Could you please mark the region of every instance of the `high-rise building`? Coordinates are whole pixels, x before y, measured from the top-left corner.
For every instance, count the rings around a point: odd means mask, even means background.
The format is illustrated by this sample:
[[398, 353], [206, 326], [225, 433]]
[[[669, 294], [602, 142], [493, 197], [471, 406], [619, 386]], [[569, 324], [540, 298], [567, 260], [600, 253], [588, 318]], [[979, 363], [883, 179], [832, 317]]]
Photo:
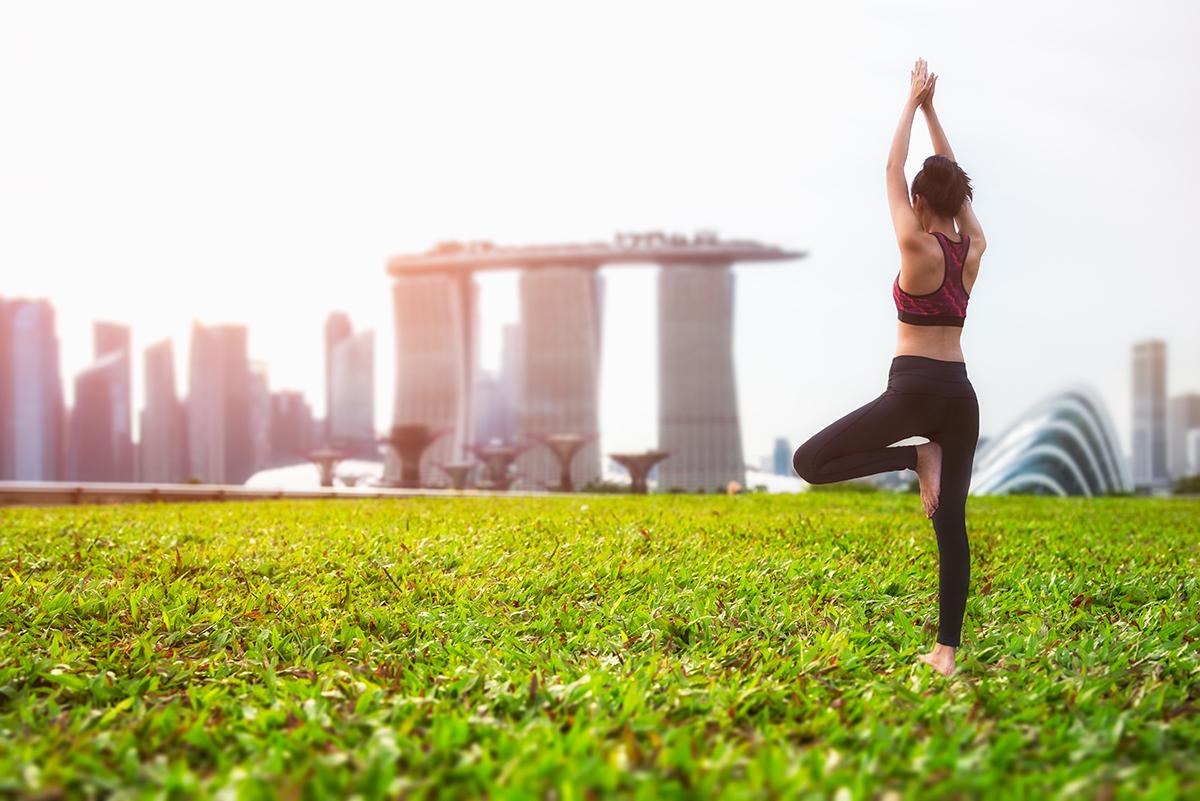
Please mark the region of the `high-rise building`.
[[127, 355], [120, 352], [112, 352], [99, 358], [76, 376], [74, 384], [75, 403], [69, 414], [68, 455], [67, 479], [74, 481], [112, 482], [132, 480], [130, 476], [123, 474], [125, 465], [119, 464], [128, 439], [128, 431], [122, 431], [117, 427], [122, 418], [124, 382], [127, 372]]
[[733, 353], [734, 277], [729, 264], [674, 264], [659, 271], [659, 448], [671, 455], [659, 464], [659, 486], [661, 490], [707, 491], [726, 486], [731, 479], [745, 486], [745, 466], [742, 446]]
[[310, 406], [301, 392], [293, 390], [281, 390], [270, 394], [270, 436], [271, 466], [281, 466], [307, 462], [307, 455], [314, 445], [313, 433], [314, 423]]
[[249, 393], [250, 415], [250, 428], [252, 444], [252, 470], [256, 472], [267, 467], [270, 459], [270, 410], [271, 404], [267, 364], [261, 361], [251, 361], [249, 365], [250, 377]]
[[494, 440], [510, 441], [513, 433], [509, 424], [513, 411], [504, 385], [500, 376], [482, 368], [477, 372], [474, 389], [475, 423], [475, 436], [483, 444]]
[[331, 436], [333, 392], [332, 358], [333, 350], [338, 344], [352, 336], [353, 330], [349, 315], [343, 312], [333, 312], [327, 317], [324, 329], [325, 405], [323, 422], [324, 428], [323, 440], [327, 443]]
[[517, 440], [533, 444], [517, 457], [519, 488], [538, 490], [559, 485], [561, 466], [551, 449], [536, 443], [536, 435], [577, 434], [590, 437], [574, 457], [570, 468], [575, 486], [582, 486], [601, 477], [601, 463], [598, 430], [603, 294], [603, 280], [596, 267], [570, 266], [524, 270], [519, 277], [522, 365], [516, 427]]
[[373, 458], [377, 453], [374, 398], [374, 332], [368, 330], [354, 334], [335, 345], [330, 355], [331, 381], [331, 405], [329, 409], [329, 443], [337, 448], [358, 456]]
[[775, 475], [790, 476], [794, 475], [794, 470], [792, 464], [792, 457], [793, 451], [788, 440], [783, 437], [777, 437], [774, 442], [773, 455], [773, 472]]
[[12, 453], [13, 423], [11, 411], [13, 378], [12, 367], [11, 338], [9, 332], [9, 306], [0, 296], [0, 480], [12, 479]]
[[1167, 383], [1166, 344], [1163, 340], [1150, 340], [1137, 343], [1133, 346], [1132, 372], [1133, 404], [1132, 447], [1133, 461], [1133, 481], [1135, 488], [1160, 489], [1170, 484], [1167, 462], [1167, 416], [1166, 411]]
[[94, 362], [75, 378], [75, 405], [69, 414], [68, 455], [68, 479], [84, 481], [128, 482], [134, 480], [134, 465], [132, 432], [131, 343], [130, 328], [114, 323], [98, 322], [94, 324]]
[[1168, 471], [1171, 478], [1176, 480], [1193, 474], [1189, 459], [1188, 440], [1190, 432], [1200, 431], [1200, 394], [1190, 393], [1170, 398], [1168, 412], [1168, 443], [1167, 447]]
[[1185, 440], [1186, 466], [1186, 475], [1191, 476], [1200, 475], [1200, 429], [1191, 429], [1187, 434]]
[[191, 334], [187, 412], [190, 471], [192, 476], [206, 483], [242, 484], [254, 471], [255, 448], [251, 430], [251, 379], [247, 353], [247, 329], [238, 325], [206, 326], [194, 321]]
[[4, 438], [7, 442], [5, 464], [8, 479], [28, 481], [51, 481], [65, 478], [65, 418], [59, 362], [59, 347], [55, 331], [54, 309], [47, 300], [14, 300], [5, 302], [6, 342], [4, 365], [9, 380], [4, 395], [8, 424]]
[[[395, 320], [395, 403], [393, 411], [393, 424], [424, 424], [435, 430], [450, 430], [432, 442], [422, 455], [419, 467], [421, 484], [432, 484], [445, 479], [434, 463], [458, 461], [464, 457], [463, 446], [472, 440], [468, 376], [473, 374], [473, 360], [469, 346], [474, 338], [466, 336], [467, 320], [474, 318], [469, 309], [474, 293], [474, 280], [444, 273], [397, 275], [393, 288]], [[390, 454], [385, 466], [389, 480], [399, 479], [398, 461]]]
[[505, 323], [502, 329], [502, 344], [499, 383], [506, 410], [500, 428], [502, 432], [501, 439], [505, 442], [514, 441], [516, 434], [516, 418], [523, 378], [524, 364], [522, 345], [523, 341], [521, 322]]
[[138, 481], [154, 483], [176, 483], [184, 481], [189, 477], [190, 469], [185, 409], [177, 394], [172, 342], [167, 338], [146, 348], [144, 352], [144, 382], [145, 390], [144, 407], [140, 416], [140, 428]]

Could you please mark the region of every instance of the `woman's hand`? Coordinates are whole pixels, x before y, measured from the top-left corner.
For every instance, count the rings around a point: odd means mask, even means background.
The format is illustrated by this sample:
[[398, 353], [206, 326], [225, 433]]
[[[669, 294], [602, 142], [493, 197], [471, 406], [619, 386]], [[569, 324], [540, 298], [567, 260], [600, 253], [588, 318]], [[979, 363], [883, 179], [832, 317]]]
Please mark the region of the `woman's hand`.
[[911, 84], [908, 102], [913, 108], [924, 106], [932, 96], [932, 86], [936, 80], [936, 76], [930, 76], [927, 71], [927, 65], [923, 58], [918, 58], [911, 73]]
[[936, 85], [937, 75], [935, 73], [931, 75], [927, 90], [922, 101], [920, 103], [920, 108], [927, 113], [932, 110], [934, 92]]

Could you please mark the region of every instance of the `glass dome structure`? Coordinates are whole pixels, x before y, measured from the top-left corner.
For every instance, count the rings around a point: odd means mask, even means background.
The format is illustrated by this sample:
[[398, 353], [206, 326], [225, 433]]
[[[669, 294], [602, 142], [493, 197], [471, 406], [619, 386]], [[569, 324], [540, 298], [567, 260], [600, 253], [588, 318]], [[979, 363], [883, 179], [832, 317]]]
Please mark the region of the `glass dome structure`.
[[970, 493], [977, 495], [997, 495], [1014, 493], [1068, 496], [1092, 496], [1133, 490], [1130, 469], [1120, 450], [1115, 429], [1099, 395], [1088, 385], [1076, 384], [1050, 395], [1026, 411], [997, 436], [988, 440], [975, 457]]

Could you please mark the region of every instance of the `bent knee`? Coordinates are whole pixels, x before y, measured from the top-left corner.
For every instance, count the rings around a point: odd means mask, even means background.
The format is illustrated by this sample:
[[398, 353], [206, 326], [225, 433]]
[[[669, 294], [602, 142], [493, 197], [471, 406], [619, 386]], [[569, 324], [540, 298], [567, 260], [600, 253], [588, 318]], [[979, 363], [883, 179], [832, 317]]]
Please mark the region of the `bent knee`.
[[807, 443], [797, 448], [793, 455], [793, 468], [797, 475], [810, 484], [823, 483], [813, 456], [813, 450]]

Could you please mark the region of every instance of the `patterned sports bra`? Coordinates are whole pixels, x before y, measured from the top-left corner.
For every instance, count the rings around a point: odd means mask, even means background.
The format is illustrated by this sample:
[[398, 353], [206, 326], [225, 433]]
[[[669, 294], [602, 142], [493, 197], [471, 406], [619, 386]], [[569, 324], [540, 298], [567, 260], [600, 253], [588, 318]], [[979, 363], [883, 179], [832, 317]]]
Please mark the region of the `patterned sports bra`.
[[931, 232], [938, 240], [945, 256], [945, 266], [941, 285], [933, 292], [921, 294], [909, 294], [899, 287], [899, 271], [893, 283], [893, 297], [897, 310], [897, 318], [904, 322], [917, 325], [945, 325], [963, 327], [969, 295], [965, 289], [962, 274], [970, 243], [969, 236], [962, 234], [962, 242], [955, 242], [946, 238], [943, 233]]

